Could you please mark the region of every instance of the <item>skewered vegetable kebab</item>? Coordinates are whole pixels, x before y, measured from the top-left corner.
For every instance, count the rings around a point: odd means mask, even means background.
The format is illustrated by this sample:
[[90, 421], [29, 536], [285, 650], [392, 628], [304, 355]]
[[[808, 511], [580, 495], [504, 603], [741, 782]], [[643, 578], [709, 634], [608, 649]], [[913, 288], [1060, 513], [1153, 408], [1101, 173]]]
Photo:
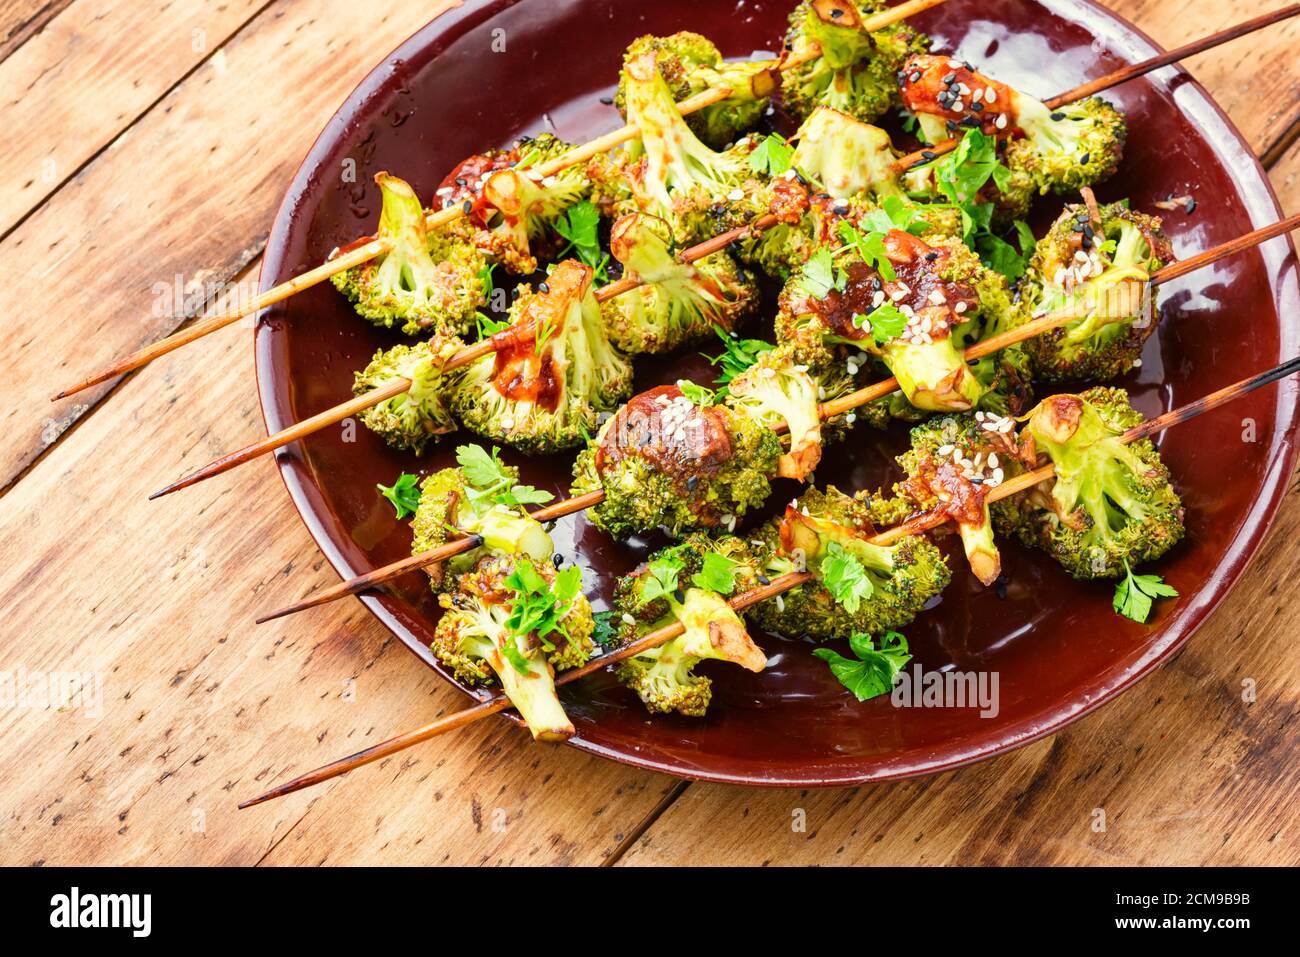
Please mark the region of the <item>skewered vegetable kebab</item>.
[[[473, 547], [470, 539], [461, 536], [420, 554], [331, 587], [282, 609], [260, 617], [259, 623], [367, 590], [408, 572], [446, 559]], [[1150, 278], [1156, 284], [1167, 282], [1300, 227], [1300, 215], [1295, 215], [1161, 269]], [[1008, 346], [1076, 319], [1077, 311], [1071, 307], [1035, 319], [994, 339], [985, 341], [967, 350], [965, 356], [968, 361], [982, 358]], [[860, 390], [819, 408], [822, 418], [830, 418], [885, 396], [898, 388], [898, 383], [891, 379]], [[538, 516], [550, 520], [595, 507], [604, 501], [607, 492], [598, 483], [596, 488], [540, 510]], [[663, 521], [650, 515], [644, 517], [648, 528]], [[711, 504], [707, 489], [702, 499], [706, 505]], [[782, 431], [779, 423], [772, 431]]]
[[[308, 787], [510, 707], [509, 698], [498, 696], [299, 776], [239, 805], [241, 809]], [[1113, 438], [1121, 445], [1144, 440], [1162, 430], [1223, 405], [1300, 370], [1300, 359], [1295, 359], [1133, 427]], [[570, 683], [603, 668], [640, 655], [681, 635], [685, 628], [676, 622], [646, 634], [617, 650], [596, 658], [564, 675], [556, 684]], [[733, 611], [743, 610], [811, 580], [811, 572], [792, 573], [729, 599]], [[1054, 462], [1008, 481], [988, 495], [991, 501], [1018, 494], [1052, 479], [1057, 467]], [[874, 544], [886, 544], [942, 523], [946, 517], [941, 513], [930, 513], [876, 536]], [[881, 655], [889, 660], [885, 667], [889, 677], [906, 663], [906, 654], [894, 638], [882, 640]], [[871, 649], [869, 644], [859, 639], [853, 647]], [[1087, 451], [1086, 440], [1079, 439], [1079, 450]], [[1072, 437], [1062, 436], [1068, 444]]]

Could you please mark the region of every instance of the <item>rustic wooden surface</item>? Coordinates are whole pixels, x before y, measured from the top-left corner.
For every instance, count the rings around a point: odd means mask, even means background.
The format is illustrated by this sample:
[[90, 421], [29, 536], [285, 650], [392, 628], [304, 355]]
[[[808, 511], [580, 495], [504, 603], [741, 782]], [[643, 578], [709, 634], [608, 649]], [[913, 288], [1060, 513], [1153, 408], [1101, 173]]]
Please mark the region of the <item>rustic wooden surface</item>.
[[[171, 330], [185, 317], [156, 309], [155, 281], [251, 285], [279, 194], [318, 129], [363, 73], [440, 6], [389, 0], [356, 31], [353, 5], [339, 1], [0, 0], [0, 110], [10, 141], [0, 157], [0, 335], [7, 368], [0, 461], [0, 670], [97, 672], [103, 679], [102, 715], [18, 708], [0, 709], [0, 863], [577, 863], [1293, 863], [1300, 857], [1293, 815], [1300, 779], [1295, 751], [1300, 669], [1291, 638], [1300, 603], [1291, 569], [1300, 555], [1300, 489], [1294, 487], [1252, 573], [1183, 652], [1131, 693], [1051, 739], [960, 772], [893, 785], [817, 792], [764, 791], [682, 783], [531, 742], [497, 719], [302, 794], [243, 813], [234, 804], [264, 786], [463, 705], [464, 699], [422, 667], [354, 602], [254, 628], [252, 615], [335, 581], [293, 512], [269, 460], [160, 501], [146, 502], [147, 490], [261, 434], [246, 327], [220, 334], [120, 382], [50, 406], [52, 386]], [[1293, 22], [1190, 63], [1267, 162], [1286, 208], [1300, 209], [1300, 26]], [[1271, 8], [1256, 0], [1114, 0], [1110, 3], [1169, 47]], [[1242, 701], [1243, 680], [1254, 679], [1255, 701]]]

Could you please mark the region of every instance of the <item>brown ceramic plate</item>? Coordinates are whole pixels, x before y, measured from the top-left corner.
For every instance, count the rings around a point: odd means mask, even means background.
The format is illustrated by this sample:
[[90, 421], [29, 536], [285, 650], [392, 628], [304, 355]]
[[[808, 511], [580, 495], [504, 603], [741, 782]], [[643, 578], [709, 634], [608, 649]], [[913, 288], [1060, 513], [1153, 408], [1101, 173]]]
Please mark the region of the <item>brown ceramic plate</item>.
[[[1005, 543], [1005, 594], [978, 586], [955, 560], [956, 578], [938, 603], [906, 631], [923, 668], [998, 672], [1001, 711], [988, 719], [971, 709], [896, 709], [887, 699], [858, 704], [834, 680], [806, 642], [757, 636], [773, 662], [760, 676], [708, 663], [716, 690], [708, 719], [655, 718], [608, 675], [594, 676], [562, 694], [578, 731], [573, 747], [678, 776], [736, 783], [794, 786], [856, 784], [948, 769], [1016, 747], [1059, 729], [1131, 685], [1182, 645], [1233, 585], [1259, 544], [1293, 467], [1298, 391], [1290, 381], [1163, 435], [1160, 446], [1188, 505], [1188, 539], [1157, 568], [1183, 595], [1145, 628], [1112, 613], [1110, 585], [1075, 583], [1045, 556]], [[261, 280], [264, 289], [323, 261], [331, 249], [373, 229], [379, 208], [373, 173], [392, 170], [428, 197], [446, 171], [466, 155], [545, 129], [577, 143], [621, 124], [601, 98], [610, 94], [625, 45], [637, 35], [691, 28], [714, 39], [728, 57], [776, 49], [792, 0], [699, 3], [694, 0], [492, 0], [454, 9], [421, 30], [367, 77], [329, 123], [288, 190], [268, 242]], [[1166, 197], [1192, 193], [1198, 204], [1194, 214], [1165, 214], [1179, 254], [1190, 254], [1279, 218], [1277, 200], [1245, 141], [1189, 74], [1170, 68], [1109, 94], [1130, 115], [1130, 144], [1120, 174], [1099, 191], [1104, 201], [1126, 196], [1141, 210]], [[1124, 382], [1144, 413], [1155, 414], [1298, 354], [1295, 317], [1300, 316], [1295, 253], [1288, 240], [1279, 240], [1166, 287], [1162, 328], [1148, 344], [1140, 371]], [[1044, 97], [1159, 51], [1141, 32], [1088, 0], [955, 0], [917, 19], [942, 52], [955, 52], [1008, 82]], [[353, 440], [336, 427], [281, 452], [278, 461], [294, 504], [338, 574], [352, 576], [408, 555], [410, 532], [374, 488], [405, 471], [449, 465], [458, 435], [421, 460], [391, 451], [360, 426]], [[267, 311], [256, 330], [256, 355], [267, 428], [278, 430], [349, 397], [351, 376], [377, 348], [397, 341], [360, 320], [328, 284]], [[582, 565], [596, 607], [645, 551], [616, 546], [578, 515], [554, 529], [558, 551]], [[852, 489], [889, 483], [905, 437], [860, 426], [818, 472], [819, 480]], [[413, 574], [364, 602], [421, 660], [438, 669], [427, 648], [437, 611], [421, 575]], [[531, 459], [508, 453], [530, 482], [565, 496], [571, 458]], [[683, 362], [639, 362], [638, 389], [678, 377]], [[774, 501], [788, 501], [793, 485], [776, 490]], [[341, 175], [355, 161], [355, 180]]]

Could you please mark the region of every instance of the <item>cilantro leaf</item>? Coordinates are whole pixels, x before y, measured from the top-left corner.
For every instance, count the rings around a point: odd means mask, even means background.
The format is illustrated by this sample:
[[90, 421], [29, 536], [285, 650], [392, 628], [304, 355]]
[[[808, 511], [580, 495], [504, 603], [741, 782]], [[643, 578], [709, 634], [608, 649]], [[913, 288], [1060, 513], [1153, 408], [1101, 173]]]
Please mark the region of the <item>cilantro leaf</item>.
[[749, 166], [754, 172], [771, 176], [780, 175], [790, 170], [794, 149], [781, 135], [773, 133], [765, 137], [748, 157]]
[[554, 644], [547, 641], [547, 636], [557, 632], [567, 637], [562, 620], [570, 609], [581, 588], [581, 569], [575, 565], [558, 572], [550, 583], [530, 561], [525, 559], [517, 562], [510, 576], [506, 577], [505, 584], [514, 593], [505, 627], [512, 636], [536, 635], [547, 650], [553, 650]]
[[724, 351], [715, 357], [704, 356], [714, 365], [722, 367], [718, 377], [714, 380], [716, 385], [722, 386], [728, 384], [738, 375], [750, 368], [758, 359], [761, 354], [774, 348], [772, 344], [758, 339], [743, 339], [729, 334], [719, 326], [715, 326], [715, 330], [725, 346]]
[[391, 487], [378, 484], [377, 488], [380, 492], [392, 505], [396, 512], [396, 516], [399, 520], [416, 513], [421, 495], [418, 475], [402, 472]]
[[515, 485], [501, 493], [500, 500], [503, 505], [520, 506], [528, 504], [541, 504], [554, 500], [554, 495], [547, 491], [538, 489], [529, 485]]
[[834, 599], [850, 613], [856, 613], [863, 599], [870, 597], [875, 588], [862, 562], [837, 542], [831, 542], [826, 557], [822, 560], [820, 569], [822, 581]]
[[836, 268], [831, 250], [823, 246], [801, 266], [797, 281], [800, 287], [810, 296], [815, 299], [823, 299], [833, 290], [843, 291], [847, 278], [844, 273]]
[[504, 329], [509, 328], [510, 323], [505, 321], [496, 319], [481, 311], [476, 311], [475, 318], [478, 338], [485, 339]]
[[1118, 614], [1140, 623], [1146, 623], [1152, 610], [1153, 599], [1165, 597], [1178, 597], [1179, 593], [1176, 589], [1164, 582], [1161, 576], [1153, 574], [1135, 575], [1125, 560], [1126, 577], [1117, 584], [1113, 600], [1113, 608]]
[[847, 658], [828, 648], [819, 648], [813, 651], [815, 656], [827, 662], [834, 677], [861, 701], [889, 693], [892, 689], [895, 677], [911, 659], [906, 639], [901, 633], [891, 631], [882, 636], [878, 650], [870, 635], [854, 633], [850, 639], [850, 649], [857, 660]]
[[725, 595], [730, 594], [735, 590], [736, 584], [735, 574], [738, 563], [720, 553], [710, 552], [705, 557], [701, 570], [694, 575], [691, 580], [693, 584], [702, 589]]
[[896, 228], [919, 236], [927, 226], [919, 206], [907, 203], [901, 196], [891, 195], [884, 198], [880, 206], [871, 210], [862, 218], [861, 223], [871, 231], [884, 233]]

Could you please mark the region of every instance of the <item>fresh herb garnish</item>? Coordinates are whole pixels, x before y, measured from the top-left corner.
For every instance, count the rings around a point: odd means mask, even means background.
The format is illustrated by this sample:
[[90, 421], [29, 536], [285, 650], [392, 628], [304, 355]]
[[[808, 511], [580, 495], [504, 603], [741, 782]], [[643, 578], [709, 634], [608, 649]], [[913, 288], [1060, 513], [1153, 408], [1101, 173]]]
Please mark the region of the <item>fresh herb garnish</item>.
[[801, 289], [814, 299], [823, 299], [833, 290], [844, 291], [848, 276], [836, 267], [832, 251], [826, 247], [822, 247], [801, 266], [797, 281]]
[[572, 250], [581, 262], [593, 269], [595, 281], [602, 283], [608, 281], [609, 254], [603, 252], [599, 242], [598, 231], [600, 214], [596, 206], [587, 199], [568, 208], [555, 223], [555, 229], [569, 243], [556, 258], [562, 258]]
[[608, 610], [593, 613], [594, 625], [592, 640], [603, 648], [608, 648], [616, 644], [620, 633], [620, 616], [614, 610]]
[[562, 621], [570, 609], [581, 588], [581, 570], [575, 564], [555, 574], [553, 581], [548, 582], [529, 559], [520, 559], [504, 582], [514, 593], [506, 626], [511, 635], [520, 636], [534, 634], [548, 651], [554, 650], [554, 645], [547, 637], [555, 632], [568, 637]]
[[483, 294], [485, 299], [490, 299], [495, 288], [493, 278], [493, 273], [497, 264], [494, 262], [487, 262], [478, 273], [478, 277], [482, 285]]
[[880, 206], [871, 210], [862, 218], [861, 223], [871, 231], [884, 233], [896, 228], [919, 236], [928, 226], [924, 218], [921, 207], [906, 202], [899, 196], [891, 195], [884, 198]]
[[886, 302], [866, 315], [855, 314], [852, 321], [859, 328], [865, 328], [869, 323], [875, 343], [883, 345], [901, 334], [908, 323], [908, 318], [894, 304]]
[[844, 243], [855, 248], [863, 262], [873, 266], [882, 279], [893, 282], [897, 277], [884, 244], [884, 233], [873, 231], [863, 233], [847, 221], [841, 221], [837, 228], [839, 236]]
[[396, 516], [399, 520], [416, 513], [421, 495], [418, 475], [402, 472], [391, 487], [378, 484], [377, 488], [380, 492], [392, 505], [396, 512]]
[[847, 658], [828, 648], [816, 648], [813, 655], [827, 662], [834, 677], [861, 702], [891, 692], [896, 674], [911, 660], [906, 639], [902, 634], [890, 630], [881, 637], [879, 650], [870, 635], [858, 633], [852, 635], [849, 642], [851, 650], [857, 660]]
[[1165, 583], [1161, 576], [1153, 574], [1135, 575], [1125, 559], [1125, 578], [1116, 585], [1113, 601], [1113, 608], [1118, 614], [1140, 623], [1146, 623], [1150, 615], [1154, 598], [1176, 597], [1180, 594], [1176, 589]]
[[494, 446], [490, 455], [477, 445], [466, 445], [456, 448], [457, 461], [470, 488], [469, 493], [476, 503], [483, 505], [494, 505], [499, 504], [514, 507], [530, 504], [539, 504], [551, 501], [554, 497], [552, 493], [528, 485], [516, 484], [499, 456], [499, 450]]
[[736, 584], [735, 574], [738, 563], [720, 553], [710, 552], [705, 556], [701, 570], [694, 575], [691, 580], [693, 584], [702, 589], [725, 595], [730, 594], [734, 591]]
[[496, 319], [481, 311], [476, 311], [476, 320], [478, 339], [488, 338], [500, 331], [510, 327], [510, 322]]
[[714, 381], [717, 386], [726, 386], [737, 376], [744, 372], [757, 362], [760, 355], [772, 349], [773, 345], [763, 340], [739, 338], [725, 331], [719, 326], [714, 327], [725, 348], [723, 352], [714, 357], [704, 356], [714, 365], [720, 367], [719, 375]]
[[862, 562], [837, 542], [830, 542], [826, 557], [822, 559], [820, 570], [822, 582], [830, 592], [833, 598], [851, 614], [856, 613], [864, 599], [870, 597], [874, 590], [874, 586]]
[[773, 133], [766, 136], [750, 154], [748, 160], [751, 169], [756, 173], [777, 176], [790, 170], [794, 149], [781, 135]]
[[673, 598], [678, 586], [679, 576], [683, 566], [679, 560], [666, 556], [655, 559], [647, 565], [646, 574], [640, 579], [640, 589], [637, 607], [641, 607], [661, 597]]
[[695, 405], [702, 408], [716, 404], [722, 398], [718, 393], [711, 389], [688, 380], [680, 380], [675, 384], [686, 398]]

